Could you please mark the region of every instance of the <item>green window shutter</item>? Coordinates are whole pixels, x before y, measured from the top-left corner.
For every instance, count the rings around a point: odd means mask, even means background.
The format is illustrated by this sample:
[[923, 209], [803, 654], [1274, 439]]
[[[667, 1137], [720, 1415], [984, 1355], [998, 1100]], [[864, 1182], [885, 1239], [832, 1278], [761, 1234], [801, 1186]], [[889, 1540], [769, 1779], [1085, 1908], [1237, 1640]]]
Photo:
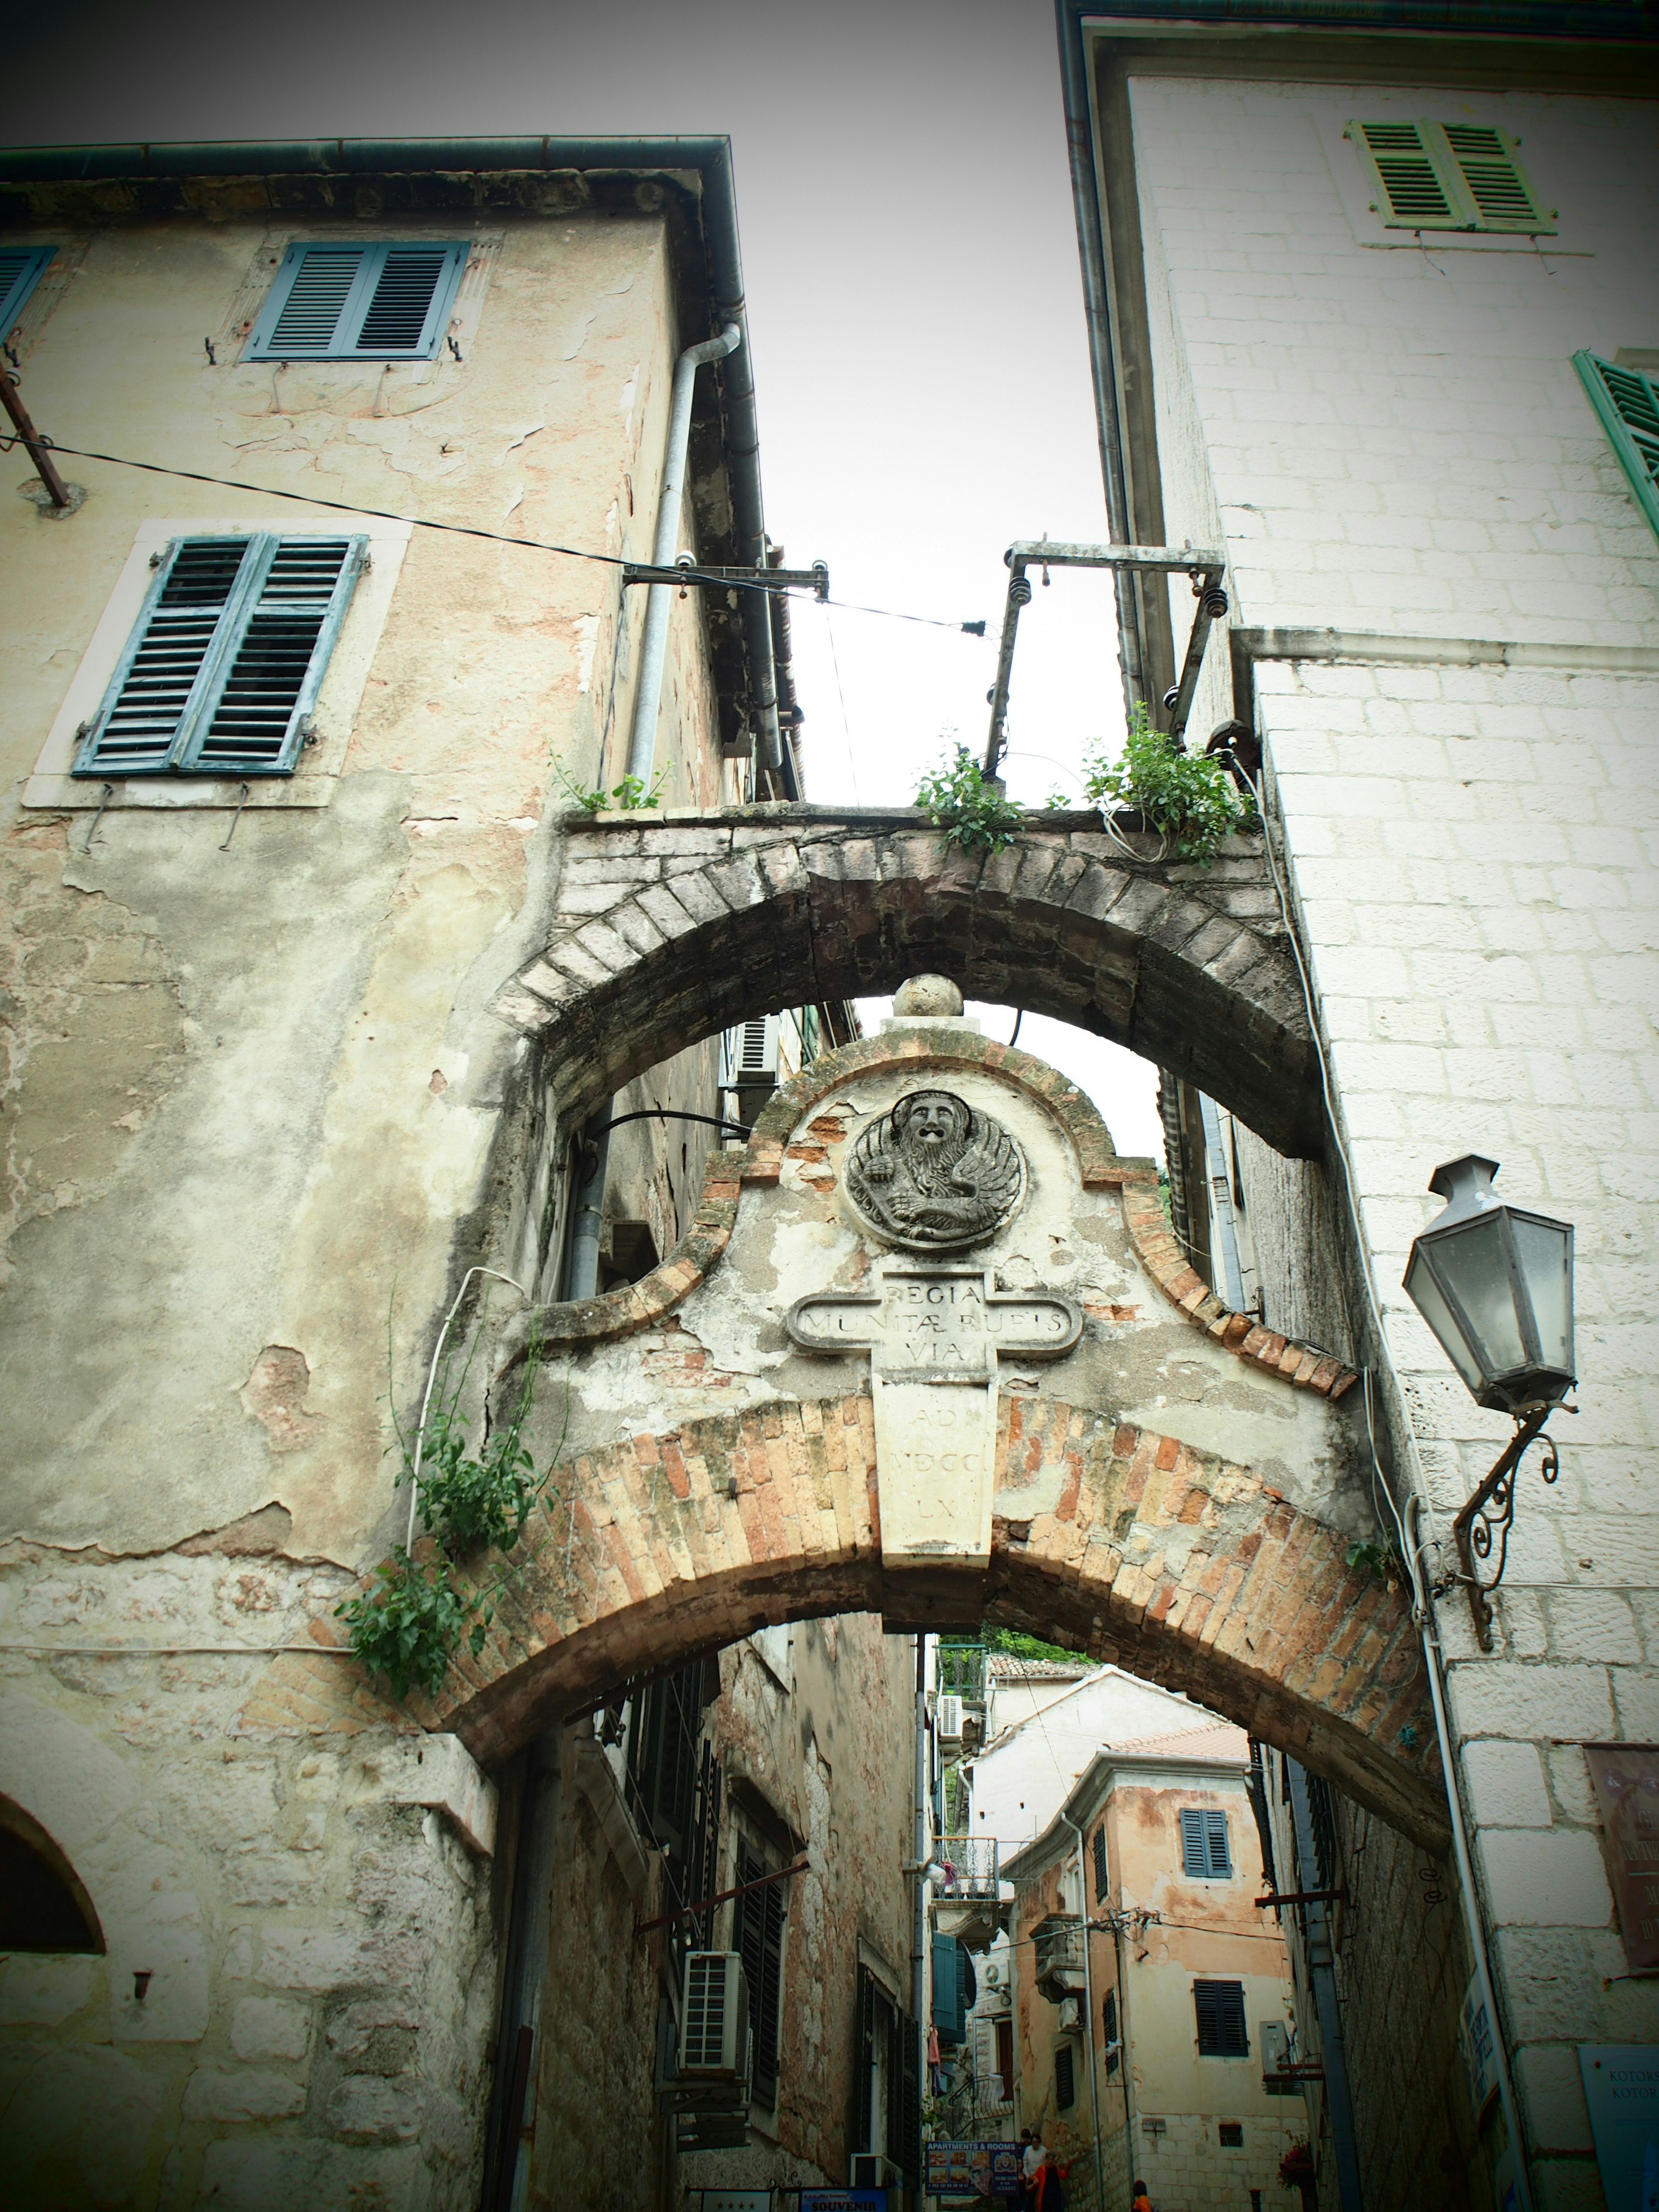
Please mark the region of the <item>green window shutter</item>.
[[290, 774], [367, 548], [363, 538], [284, 538], [262, 532], [250, 537], [176, 539], [170, 544], [76, 763], [74, 775], [108, 778], [174, 772], [244, 777]]
[[1204, 1816], [1206, 1842], [1207, 1850], [1207, 1872], [1212, 1878], [1227, 1878], [1232, 1872], [1229, 1850], [1226, 1814], [1220, 1810], [1207, 1810]]
[[371, 244], [303, 244], [289, 246], [248, 341], [244, 359], [415, 360], [433, 357], [440, 349], [470, 248], [462, 242]]
[[57, 250], [53, 247], [32, 248], [0, 246], [0, 341], [9, 337], [25, 304]]
[[1659, 383], [1644, 373], [1610, 363], [1585, 349], [1574, 354], [1573, 363], [1628, 481], [1634, 499], [1655, 534], [1659, 537]]
[[1515, 150], [1518, 142], [1508, 134], [1489, 126], [1455, 123], [1423, 125], [1425, 138], [1443, 142], [1446, 168], [1455, 170], [1476, 210], [1479, 228], [1484, 230], [1540, 234], [1556, 231], [1555, 211], [1541, 207]]
[[1180, 1814], [1183, 1875], [1189, 1879], [1203, 1879], [1207, 1876], [1208, 1866], [1203, 1813], [1197, 1809], [1182, 1809]]
[[1351, 121], [1346, 133], [1357, 148], [1376, 195], [1372, 204], [1386, 227], [1419, 229], [1474, 228], [1479, 213], [1440, 146], [1431, 143], [1427, 127], [1406, 118], [1381, 121]]

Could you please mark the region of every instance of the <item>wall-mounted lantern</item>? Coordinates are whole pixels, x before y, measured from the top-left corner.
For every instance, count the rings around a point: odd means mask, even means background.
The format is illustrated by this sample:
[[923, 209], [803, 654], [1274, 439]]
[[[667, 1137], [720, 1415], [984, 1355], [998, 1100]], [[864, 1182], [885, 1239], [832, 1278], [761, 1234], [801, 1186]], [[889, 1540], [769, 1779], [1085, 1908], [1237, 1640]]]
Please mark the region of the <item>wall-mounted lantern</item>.
[[[1511, 1443], [1457, 1517], [1453, 1531], [1482, 1650], [1492, 1649], [1492, 1614], [1487, 1597], [1503, 1577], [1515, 1508], [1514, 1484], [1521, 1460], [1533, 1442], [1542, 1440], [1544, 1481], [1553, 1482], [1559, 1469], [1555, 1444], [1540, 1432], [1574, 1382], [1572, 1227], [1493, 1198], [1497, 1162], [1469, 1154], [1437, 1168], [1428, 1188], [1448, 1201], [1444, 1210], [1413, 1243], [1403, 1285], [1479, 1405], [1510, 1414], [1518, 1425]], [[1483, 1583], [1476, 1563], [1490, 1559], [1497, 1538], [1498, 1571]]]

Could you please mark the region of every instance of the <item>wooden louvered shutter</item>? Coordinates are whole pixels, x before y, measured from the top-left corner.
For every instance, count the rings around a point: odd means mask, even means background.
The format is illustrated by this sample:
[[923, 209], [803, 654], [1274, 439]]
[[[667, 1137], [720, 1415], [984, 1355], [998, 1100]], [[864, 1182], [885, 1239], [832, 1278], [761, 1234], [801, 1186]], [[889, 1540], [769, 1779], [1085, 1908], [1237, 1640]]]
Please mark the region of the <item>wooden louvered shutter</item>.
[[[765, 2106], [775, 2106], [779, 2074], [782, 1943], [785, 1909], [782, 1882], [775, 1882], [739, 1899], [736, 1938], [750, 1994], [754, 2058], [753, 2100]], [[774, 1870], [765, 1859], [744, 1848], [739, 1850], [739, 1883], [756, 1881]]]
[[1193, 1984], [1199, 2051], [1202, 2056], [1244, 2057], [1249, 2055], [1243, 1984], [1231, 1981], [1197, 1980]]
[[1182, 1809], [1180, 1815], [1183, 1875], [1189, 1879], [1204, 1879], [1208, 1872], [1207, 1858], [1202, 1813], [1195, 1809]]
[[1093, 1871], [1095, 1899], [1097, 1904], [1103, 1904], [1107, 1901], [1109, 1887], [1109, 1868], [1105, 1826], [1103, 1822], [1096, 1831], [1092, 1841]]
[[306, 244], [289, 246], [249, 339], [246, 359], [315, 359], [415, 360], [432, 357], [441, 344], [469, 250], [465, 242], [389, 244]]
[[366, 538], [283, 538], [261, 532], [252, 537], [184, 538], [171, 542], [76, 763], [75, 775], [113, 777], [179, 772], [240, 778], [292, 774], [325, 668], [367, 550]]
[[1223, 1878], [1231, 1875], [1231, 1865], [1229, 1850], [1226, 1815], [1220, 1810], [1209, 1810], [1204, 1814], [1204, 1826], [1207, 1859], [1206, 1872], [1212, 1878]]
[[56, 249], [50, 246], [40, 248], [0, 246], [0, 341], [9, 337], [39, 278], [53, 258]]
[[1573, 355], [1574, 365], [1624, 471], [1636, 501], [1651, 528], [1659, 536], [1659, 382], [1643, 372], [1609, 362], [1585, 349]]
[[1054, 2057], [1055, 2103], [1058, 2109], [1069, 2109], [1075, 2103], [1075, 2075], [1073, 2050], [1069, 2045], [1063, 2044], [1056, 2047]]
[[1450, 229], [1473, 227], [1474, 205], [1465, 202], [1457, 184], [1443, 174], [1421, 126], [1410, 119], [1351, 122], [1346, 133], [1359, 152], [1377, 196], [1372, 204], [1386, 227]]
[[1490, 126], [1454, 123], [1423, 125], [1425, 138], [1431, 145], [1437, 139], [1445, 146], [1445, 167], [1454, 171], [1473, 204], [1481, 230], [1549, 234], [1555, 230], [1554, 211], [1541, 208], [1515, 151], [1517, 142], [1507, 134]]

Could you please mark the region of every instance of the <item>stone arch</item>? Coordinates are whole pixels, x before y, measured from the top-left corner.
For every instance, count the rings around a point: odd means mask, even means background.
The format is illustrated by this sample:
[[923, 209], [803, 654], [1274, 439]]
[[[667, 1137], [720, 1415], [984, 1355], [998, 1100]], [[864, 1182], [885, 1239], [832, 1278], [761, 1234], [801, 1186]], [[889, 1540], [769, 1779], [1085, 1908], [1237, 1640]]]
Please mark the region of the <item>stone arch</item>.
[[[438, 1701], [410, 1700], [420, 1724], [457, 1733], [486, 1766], [629, 1679], [659, 1671], [777, 1620], [876, 1610], [911, 1626], [925, 1613], [947, 1623], [979, 1610], [1185, 1692], [1294, 1754], [1430, 1850], [1443, 1849], [1447, 1823], [1421, 1653], [1404, 1593], [1347, 1559], [1348, 1539], [1292, 1507], [1245, 1468], [1054, 1399], [1007, 1395], [1000, 1404], [993, 1547], [988, 1573], [955, 1562], [895, 1589], [883, 1571], [872, 1401], [866, 1396], [784, 1402], [690, 1422], [664, 1436], [635, 1437], [575, 1459], [534, 1514], [501, 1581], [485, 1576], [495, 1614], [483, 1652], [459, 1658]], [[321, 1707], [352, 1726], [378, 1705], [355, 1666], [323, 1652], [278, 1660], [243, 1715], [245, 1726], [315, 1726]], [[331, 1620], [312, 1627], [319, 1645], [339, 1641]], [[1034, 1476], [1062, 1468], [1058, 1496]]]
[[947, 973], [970, 995], [1045, 1012], [1116, 1041], [1201, 1086], [1284, 1152], [1313, 1157], [1323, 1141], [1317, 1066], [1294, 963], [1259, 836], [1235, 837], [1210, 869], [1157, 860], [1154, 839], [1109, 835], [1095, 813], [1039, 817], [1009, 848], [988, 855], [950, 847], [917, 811], [842, 815], [818, 809], [771, 807], [663, 818], [574, 817], [567, 827], [557, 902], [544, 947], [496, 998], [496, 1012], [549, 1047], [550, 1076], [567, 1112], [584, 1113], [660, 1059], [756, 1012], [831, 999], [883, 994], [919, 971]]

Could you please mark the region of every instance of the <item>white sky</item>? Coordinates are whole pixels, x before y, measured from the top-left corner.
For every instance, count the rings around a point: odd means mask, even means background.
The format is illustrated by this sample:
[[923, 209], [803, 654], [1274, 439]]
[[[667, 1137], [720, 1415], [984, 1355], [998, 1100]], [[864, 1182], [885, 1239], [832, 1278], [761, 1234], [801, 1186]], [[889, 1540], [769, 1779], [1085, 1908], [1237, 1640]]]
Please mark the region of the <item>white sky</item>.
[[[809, 793], [820, 804], [904, 804], [951, 735], [982, 751], [1008, 543], [1016, 537], [1101, 539], [1106, 531], [1049, 0], [631, 0], [628, 6], [475, 0], [464, 11], [436, 0], [291, 0], [277, 23], [206, 0], [69, 0], [13, 27], [0, 102], [0, 135], [8, 144], [199, 139], [724, 131], [732, 135], [759, 404], [768, 523], [794, 564], [827, 559], [836, 599], [988, 626], [987, 640], [859, 613], [797, 608], [793, 623]], [[1122, 728], [1109, 585], [1098, 574], [1057, 572], [1023, 617], [1010, 719], [1009, 789], [1033, 803], [1076, 786], [1085, 742]], [[1162, 1153], [1148, 1067], [1127, 1054], [1053, 1022], [1028, 1015], [1019, 1041], [1069, 1073], [1097, 1097], [1121, 1152]], [[1012, 1012], [986, 1010], [987, 1032], [1006, 1036]]]

